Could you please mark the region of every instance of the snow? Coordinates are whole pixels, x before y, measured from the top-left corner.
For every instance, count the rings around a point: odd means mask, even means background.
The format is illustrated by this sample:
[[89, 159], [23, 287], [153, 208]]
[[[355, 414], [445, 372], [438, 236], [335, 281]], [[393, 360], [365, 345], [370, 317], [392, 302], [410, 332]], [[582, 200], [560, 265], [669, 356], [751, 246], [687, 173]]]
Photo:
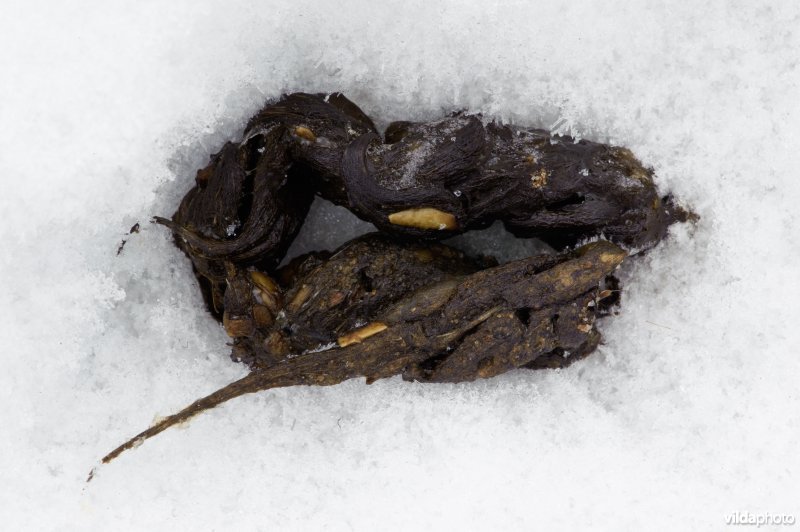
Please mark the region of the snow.
[[[798, 181], [800, 6], [795, 2], [702, 3], [638, 2], [351, 2], [346, 5], [301, 2], [7, 2], [0, 18], [0, 213], [0, 273], [6, 281], [0, 294], [0, 422], [0, 505], [4, 530], [410, 530], [575, 530], [719, 530], [730, 512], [799, 514], [800, 368], [796, 272], [800, 258]], [[98, 470], [90, 485], [83, 481], [100, 456], [163, 416], [245, 373], [228, 359], [225, 333], [204, 311], [187, 262], [149, 217], [170, 214], [204, 162], [269, 98], [294, 91], [343, 91], [383, 127], [394, 119], [431, 120], [462, 109], [507, 121], [627, 146], [656, 171], [659, 184], [702, 216], [696, 230], [677, 226], [667, 241], [625, 269], [622, 313], [602, 325], [605, 343], [596, 354], [564, 371], [519, 372], [472, 384], [444, 385], [352, 381], [329, 388], [298, 387], [242, 397], [164, 433]], [[337, 246], [366, 225], [323, 205], [292, 251]], [[471, 244], [488, 253], [523, 254], [536, 245], [502, 239], [494, 227]], [[126, 235], [136, 221], [142, 231]]]

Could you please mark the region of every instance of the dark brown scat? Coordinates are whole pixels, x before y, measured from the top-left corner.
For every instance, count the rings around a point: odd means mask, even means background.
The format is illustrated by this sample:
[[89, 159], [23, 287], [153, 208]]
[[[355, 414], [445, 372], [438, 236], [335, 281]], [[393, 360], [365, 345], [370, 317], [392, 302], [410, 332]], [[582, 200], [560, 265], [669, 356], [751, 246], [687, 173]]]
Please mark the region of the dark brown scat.
[[[189, 257], [209, 308], [233, 339], [232, 357], [249, 365], [252, 373], [155, 424], [102, 458], [104, 463], [171, 426], [236, 397], [266, 389], [298, 385], [332, 385], [359, 376], [371, 381], [395, 375], [425, 382], [458, 382], [491, 377], [516, 368], [562, 367], [591, 353], [601, 340], [594, 323], [620, 298], [613, 272], [628, 255], [626, 249], [645, 251], [664, 237], [670, 224], [695, 217], [658, 192], [652, 173], [627, 149], [551, 135], [547, 131], [485, 122], [478, 116], [461, 112], [430, 123], [395, 122], [382, 140], [370, 118], [341, 94], [296, 94], [266, 106], [249, 122], [241, 143], [228, 142], [201, 171], [172, 218], [154, 218], [173, 232], [176, 243]], [[332, 253], [312, 253], [277, 268], [302, 224], [315, 194], [347, 208], [383, 232], [355, 239]], [[564, 252], [497, 265], [486, 259], [474, 259], [434, 241], [499, 221], [516, 236], [539, 237]], [[575, 243], [603, 235], [606, 239], [572, 249]]]

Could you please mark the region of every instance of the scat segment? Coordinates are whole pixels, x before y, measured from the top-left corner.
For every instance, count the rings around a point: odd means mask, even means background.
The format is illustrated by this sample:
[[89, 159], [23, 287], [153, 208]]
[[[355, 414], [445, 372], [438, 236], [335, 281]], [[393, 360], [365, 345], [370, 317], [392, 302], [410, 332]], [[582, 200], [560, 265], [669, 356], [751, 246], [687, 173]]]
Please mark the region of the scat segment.
[[[183, 410], [158, 422], [105, 456], [102, 461], [108, 463], [120, 454], [174, 425], [238, 396], [272, 388], [299, 385], [332, 385], [355, 377], [365, 377], [368, 382], [400, 374], [406, 379], [428, 382], [458, 382], [491, 377], [518, 367], [533, 367], [541, 356], [543, 367], [560, 365], [556, 353], [573, 352], [577, 355], [561, 361], [561, 366], [587, 354], [598, 344], [599, 336], [593, 325], [596, 308], [587, 303], [596, 300], [600, 284], [626, 257], [625, 251], [606, 241], [599, 241], [557, 256], [533, 257], [464, 274], [452, 264], [439, 280], [421, 283], [417, 290], [392, 298], [388, 296], [375, 321], [361, 328], [356, 342], [342, 342], [339, 347], [288, 355], [271, 365], [263, 365], [249, 375], [193, 403]], [[343, 257], [345, 264], [352, 247], [363, 251], [365, 244], [372, 244], [383, 253], [390, 254], [397, 248], [380, 235], [372, 235], [348, 244], [333, 257], [295, 280], [301, 286], [314, 286], [311, 277], [339, 271], [341, 264], [335, 257]], [[286, 326], [261, 331], [264, 336], [270, 336]], [[554, 279], [570, 279], [558, 288], [554, 288]], [[399, 246], [413, 256], [413, 248]], [[242, 274], [251, 282], [254, 276]], [[470, 260], [462, 257], [457, 262]]]

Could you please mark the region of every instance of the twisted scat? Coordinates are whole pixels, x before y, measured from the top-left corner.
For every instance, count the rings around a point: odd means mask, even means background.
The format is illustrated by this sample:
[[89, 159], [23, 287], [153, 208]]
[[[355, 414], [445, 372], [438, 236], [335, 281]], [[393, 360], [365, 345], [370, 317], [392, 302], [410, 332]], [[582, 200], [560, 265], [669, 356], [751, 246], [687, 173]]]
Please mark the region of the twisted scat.
[[[394, 375], [423, 382], [458, 382], [491, 377], [513, 369], [563, 367], [591, 353], [601, 340], [594, 322], [619, 301], [619, 286], [612, 274], [632, 250], [648, 250], [666, 235], [669, 225], [691, 216], [657, 191], [652, 174], [628, 150], [586, 141], [553, 140], [546, 131], [494, 124], [463, 113], [429, 123], [395, 122], [382, 140], [369, 117], [343, 96], [297, 93], [265, 107], [249, 123], [241, 144], [227, 143], [197, 175], [195, 186], [187, 193], [171, 220], [157, 216], [152, 220], [171, 229], [177, 244], [190, 258], [210, 311], [222, 322], [233, 343], [232, 358], [250, 365], [251, 373], [152, 425], [102, 458], [103, 464], [172, 426], [238, 396], [272, 388], [299, 385], [330, 385], [361, 376], [369, 382]], [[346, 207], [381, 231], [354, 239], [332, 253], [312, 253], [277, 267], [298, 231], [315, 194]], [[488, 225], [499, 219], [514, 235], [539, 237], [562, 251], [499, 265], [489, 257], [471, 257], [434, 241]]]

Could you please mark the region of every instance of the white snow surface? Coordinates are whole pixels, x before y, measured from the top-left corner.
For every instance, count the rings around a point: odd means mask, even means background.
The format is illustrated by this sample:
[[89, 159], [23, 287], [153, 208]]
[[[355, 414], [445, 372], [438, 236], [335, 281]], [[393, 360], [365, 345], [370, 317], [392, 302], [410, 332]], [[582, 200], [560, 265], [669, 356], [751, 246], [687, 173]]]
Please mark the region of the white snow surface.
[[[800, 326], [798, 207], [800, 203], [800, 2], [553, 2], [292, 1], [48, 2], [4, 0], [0, 21], [0, 250], [0, 354], [0, 525], [5, 530], [721, 530], [729, 512], [800, 514]], [[152, 215], [170, 215], [191, 184], [196, 170], [268, 99], [295, 91], [342, 91], [382, 125], [397, 119], [433, 120], [462, 108], [490, 117], [626, 146], [657, 171], [658, 184], [702, 216], [697, 228], [674, 227], [668, 240], [624, 270], [625, 293], [620, 315], [601, 324], [606, 343], [593, 356], [563, 371], [515, 372], [495, 379], [459, 385], [427, 385], [390, 379], [367, 386], [357, 379], [334, 387], [295, 387], [241, 397], [160, 435], [85, 478], [101, 456], [149, 424], [246, 373], [228, 359], [227, 336], [204, 309], [186, 258], [172, 245], [168, 232], [147, 222]], [[365, 228], [338, 209], [320, 209], [294, 250], [336, 245]], [[487, 238], [487, 252], [518, 254], [521, 243]], [[141, 223], [141, 233], [124, 236], [135, 222]]]

